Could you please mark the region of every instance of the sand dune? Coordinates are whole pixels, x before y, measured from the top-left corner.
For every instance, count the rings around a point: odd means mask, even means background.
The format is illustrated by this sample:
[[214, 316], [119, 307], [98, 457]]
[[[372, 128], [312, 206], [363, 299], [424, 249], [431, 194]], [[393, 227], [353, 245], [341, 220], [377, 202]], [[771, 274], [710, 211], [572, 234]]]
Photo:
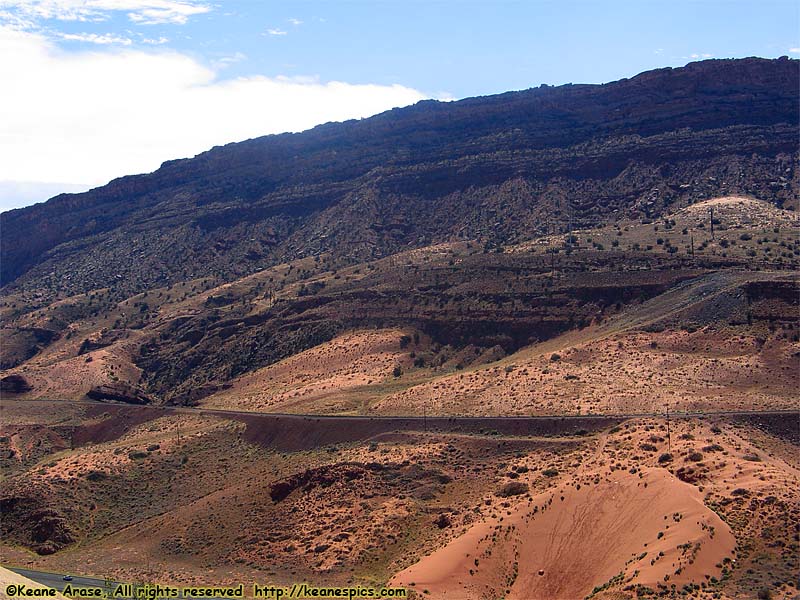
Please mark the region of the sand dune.
[[493, 519], [475, 525], [464, 535], [397, 575], [391, 582], [395, 585], [411, 585], [418, 590], [428, 590], [431, 598], [464, 599], [489, 597], [506, 592], [508, 600], [563, 599], [582, 598], [616, 577], [630, 585], [642, 585], [654, 589], [659, 585], [701, 583], [706, 575], [719, 577], [721, 561], [732, 556], [735, 540], [728, 526], [704, 504], [698, 489], [680, 481], [665, 470], [655, 469], [639, 474], [617, 472], [596, 485], [562, 486], [555, 492], [548, 492], [520, 502], [503, 520]]

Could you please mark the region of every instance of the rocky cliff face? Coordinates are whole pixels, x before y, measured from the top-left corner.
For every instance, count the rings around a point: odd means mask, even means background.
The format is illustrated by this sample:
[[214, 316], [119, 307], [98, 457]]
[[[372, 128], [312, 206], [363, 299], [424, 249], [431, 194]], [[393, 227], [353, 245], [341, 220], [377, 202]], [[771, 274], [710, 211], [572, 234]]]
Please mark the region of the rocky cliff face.
[[[237, 303], [169, 321], [141, 347], [135, 362], [142, 372], [142, 384], [168, 402], [185, 403], [217, 390], [219, 383], [318, 345], [349, 329], [394, 327], [425, 332], [437, 345], [471, 352], [461, 359], [466, 363], [488, 353], [500, 358], [524, 347], [617, 313], [622, 307], [658, 295], [675, 284], [703, 273], [702, 265], [685, 265], [673, 260], [668, 267], [648, 257], [625, 257], [631, 272], [613, 272], [613, 263], [621, 257], [588, 252], [558, 258], [558, 279], [552, 279], [552, 256], [479, 252], [450, 261], [441, 257], [418, 263], [388, 265], [392, 258], [364, 266], [365, 276], [353, 281], [345, 271], [341, 278], [327, 277], [311, 280], [299, 296], [277, 301], [269, 310], [255, 313], [250, 298], [259, 285], [251, 281], [252, 289], [241, 293]], [[440, 366], [446, 354], [435, 352], [416, 356], [419, 366]]]
[[512, 242], [573, 225], [593, 225], [622, 216], [656, 216], [669, 206], [717, 195], [744, 193], [794, 208], [800, 193], [798, 170], [798, 60], [708, 60], [677, 69], [661, 69], [609, 84], [547, 87], [449, 103], [428, 101], [359, 121], [324, 125], [303, 133], [264, 137], [213, 149], [194, 158], [169, 162], [153, 174], [125, 177], [83, 194], [58, 196], [47, 203], [2, 214], [2, 282], [8, 288], [72, 294], [113, 284], [124, 297], [153, 286], [204, 276], [230, 280], [284, 260], [328, 251], [342, 264], [366, 260], [407, 248], [462, 237]]

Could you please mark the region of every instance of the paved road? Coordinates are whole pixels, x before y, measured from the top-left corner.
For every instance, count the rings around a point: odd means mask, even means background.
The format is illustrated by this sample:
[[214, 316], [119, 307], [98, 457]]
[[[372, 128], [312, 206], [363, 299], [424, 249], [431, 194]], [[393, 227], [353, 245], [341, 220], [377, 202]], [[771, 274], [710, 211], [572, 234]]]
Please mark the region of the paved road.
[[[343, 443], [358, 442], [396, 431], [425, 431], [467, 433], [480, 435], [521, 436], [559, 436], [586, 433], [617, 424], [626, 419], [647, 417], [681, 419], [700, 419], [712, 417], [770, 417], [774, 419], [787, 420], [796, 427], [800, 435], [800, 411], [733, 411], [729, 410], [678, 412], [670, 411], [669, 416], [661, 412], [617, 414], [574, 414], [527, 416], [474, 416], [394, 415], [333, 415], [293, 414], [187, 407], [136, 405], [80, 400], [15, 400], [6, 403], [48, 403], [53, 406], [72, 404], [125, 412], [149, 420], [164, 414], [179, 415], [183, 414], [204, 415], [246, 422], [244, 437], [246, 441], [279, 451], [292, 452]], [[77, 428], [78, 437], [72, 440], [76, 446], [118, 439], [137, 419], [130, 420], [128, 426], [120, 419], [112, 419], [105, 429], [100, 425]]]
[[[420, 421], [426, 420], [469, 421], [530, 421], [560, 419], [620, 419], [658, 417], [665, 417], [665, 412], [619, 413], [569, 413], [546, 415], [500, 415], [486, 416], [464, 415], [386, 415], [358, 415], [287, 413], [268, 412], [147, 404], [143, 405], [118, 402], [108, 402], [92, 400], [52, 399], [17, 399], [4, 397], [3, 402], [30, 403], [63, 403], [136, 409], [161, 410], [167, 412], [177, 412], [226, 416], [257, 416], [294, 420], [361, 421], [365, 420], [392, 421]], [[668, 413], [672, 418], [778, 415], [798, 417], [800, 410], [772, 410], [727, 410], [705, 411], [677, 411]]]
[[[12, 567], [5, 567], [9, 570], [48, 587], [61, 591], [69, 584], [73, 587], [91, 587], [104, 588], [106, 582], [102, 579], [99, 579], [87, 577], [73, 576], [72, 581], [64, 581], [63, 578], [66, 574], [53, 573], [28, 569]], [[112, 591], [118, 584], [116, 581], [111, 583]]]

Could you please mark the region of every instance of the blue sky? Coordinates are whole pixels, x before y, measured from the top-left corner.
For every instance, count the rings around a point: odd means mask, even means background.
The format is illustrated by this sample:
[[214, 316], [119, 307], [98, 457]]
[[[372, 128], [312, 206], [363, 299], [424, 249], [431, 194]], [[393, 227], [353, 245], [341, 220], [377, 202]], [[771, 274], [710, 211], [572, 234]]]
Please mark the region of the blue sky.
[[780, 0], [740, 1], [523, 1], [417, 0], [358, 2], [154, 0], [0, 0], [0, 85], [11, 92], [0, 96], [0, 112], [13, 118], [0, 120], [0, 210], [45, 199], [61, 186], [67, 191], [101, 184], [116, 176], [155, 169], [163, 160], [196, 154], [210, 146], [270, 133], [302, 130], [320, 122], [362, 117], [429, 97], [453, 99], [549, 84], [606, 82], [662, 66], [678, 66], [703, 58], [800, 56], [800, 3]]
[[[231, 68], [231, 74], [259, 73], [314, 76], [351, 82], [400, 83], [431, 94], [444, 93], [458, 98], [532, 87], [541, 83], [556, 84], [573, 82], [602, 83], [661, 66], [678, 66], [707, 54], [715, 57], [780, 56], [799, 44], [800, 3], [776, 1], [656, 2], [641, 0], [622, 2], [582, 1], [433, 1], [407, 0], [400, 2], [225, 2], [223, 15], [210, 14], [189, 23], [183, 37], [175, 36], [176, 47], [222, 58], [240, 52], [248, 57]], [[281, 35], [263, 35], [270, 30]]]

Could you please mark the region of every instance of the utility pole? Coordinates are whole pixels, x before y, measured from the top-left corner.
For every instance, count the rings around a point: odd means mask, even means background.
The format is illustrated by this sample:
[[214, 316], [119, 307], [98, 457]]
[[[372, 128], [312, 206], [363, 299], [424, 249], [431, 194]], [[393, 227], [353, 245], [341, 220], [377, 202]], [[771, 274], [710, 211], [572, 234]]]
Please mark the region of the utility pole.
[[694, 243], [693, 236], [690, 237], [691, 249], [691, 255], [694, 256]]
[[710, 207], [710, 230], [712, 239], [714, 239], [714, 220], [713, 211], [713, 207], [714, 206]]

